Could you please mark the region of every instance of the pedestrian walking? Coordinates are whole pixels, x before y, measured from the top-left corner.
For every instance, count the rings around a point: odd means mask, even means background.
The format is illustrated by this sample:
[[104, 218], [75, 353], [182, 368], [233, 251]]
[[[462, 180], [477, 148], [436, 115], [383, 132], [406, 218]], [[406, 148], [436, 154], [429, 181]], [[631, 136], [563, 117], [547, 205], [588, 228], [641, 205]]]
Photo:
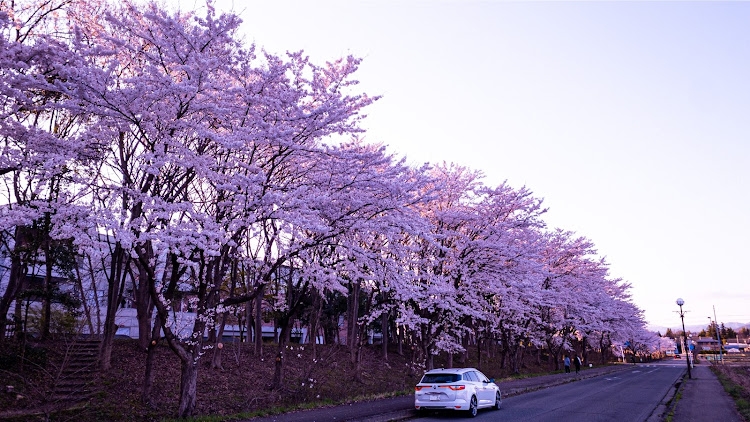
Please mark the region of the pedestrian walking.
[[574, 363], [576, 372], [576, 374], [579, 374], [581, 367], [581, 362], [582, 364], [580, 357], [576, 355], [574, 359]]
[[570, 360], [569, 356], [565, 356], [564, 361], [564, 363], [565, 373], [569, 373], [571, 372], [570, 367]]

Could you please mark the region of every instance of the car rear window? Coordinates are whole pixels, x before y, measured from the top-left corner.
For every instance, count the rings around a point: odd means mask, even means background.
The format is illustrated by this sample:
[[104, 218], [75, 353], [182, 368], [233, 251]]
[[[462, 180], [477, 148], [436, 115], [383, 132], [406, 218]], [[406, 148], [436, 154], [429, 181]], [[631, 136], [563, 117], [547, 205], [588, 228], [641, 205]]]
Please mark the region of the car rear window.
[[442, 373], [438, 374], [425, 374], [422, 379], [420, 383], [449, 383], [459, 381], [461, 380], [461, 375], [459, 374]]

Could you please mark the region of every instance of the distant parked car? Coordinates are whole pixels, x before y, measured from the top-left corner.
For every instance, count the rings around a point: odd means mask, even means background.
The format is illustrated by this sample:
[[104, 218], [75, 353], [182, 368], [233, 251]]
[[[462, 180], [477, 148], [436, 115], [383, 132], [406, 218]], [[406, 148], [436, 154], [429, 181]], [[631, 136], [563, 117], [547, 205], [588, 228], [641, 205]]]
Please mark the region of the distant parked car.
[[477, 369], [471, 368], [454, 368], [452, 369], [436, 369], [426, 372], [415, 388], [415, 409], [420, 410], [443, 409], [460, 410], [468, 412], [469, 416], [476, 416], [478, 409], [491, 407], [499, 410], [502, 401], [501, 394], [498, 386], [494, 383], [494, 379], [489, 379]]

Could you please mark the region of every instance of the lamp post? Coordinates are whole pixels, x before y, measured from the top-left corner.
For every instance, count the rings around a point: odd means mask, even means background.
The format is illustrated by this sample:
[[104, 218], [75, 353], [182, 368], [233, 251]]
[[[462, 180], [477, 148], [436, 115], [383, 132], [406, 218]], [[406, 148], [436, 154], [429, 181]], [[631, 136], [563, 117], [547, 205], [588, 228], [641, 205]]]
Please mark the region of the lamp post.
[[691, 373], [690, 360], [688, 356], [686, 331], [684, 324], [684, 313], [682, 309], [684, 302], [683, 298], [677, 298], [676, 303], [680, 309], [679, 314], [681, 318], [683, 331], [683, 337], [685, 340], [684, 346], [684, 350], [686, 358], [687, 368], [689, 379], [692, 379]]

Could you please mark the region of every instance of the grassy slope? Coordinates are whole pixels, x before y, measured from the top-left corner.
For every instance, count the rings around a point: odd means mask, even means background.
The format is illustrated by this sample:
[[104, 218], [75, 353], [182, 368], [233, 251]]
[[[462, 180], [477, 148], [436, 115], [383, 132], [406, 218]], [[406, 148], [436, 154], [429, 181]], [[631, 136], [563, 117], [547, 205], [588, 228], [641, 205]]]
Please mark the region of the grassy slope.
[[718, 377], [724, 388], [734, 400], [740, 413], [746, 421], [750, 421], [750, 365], [739, 366], [717, 365], [712, 365], [711, 369]]

